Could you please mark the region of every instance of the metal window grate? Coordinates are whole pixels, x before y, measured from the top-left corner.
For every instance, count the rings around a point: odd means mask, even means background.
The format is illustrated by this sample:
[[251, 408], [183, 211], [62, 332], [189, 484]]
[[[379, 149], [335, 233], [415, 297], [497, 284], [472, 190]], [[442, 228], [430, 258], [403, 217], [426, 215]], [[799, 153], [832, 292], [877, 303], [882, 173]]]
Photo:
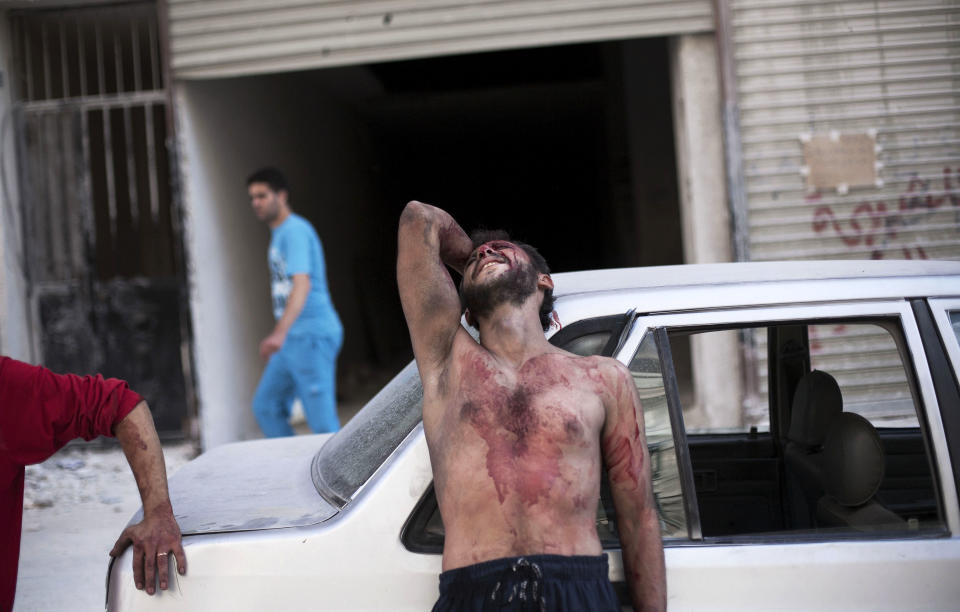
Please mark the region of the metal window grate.
[[29, 279], [37, 283], [122, 277], [174, 277], [176, 273], [167, 142], [166, 92], [163, 87], [155, 6], [152, 2], [46, 11], [22, 11], [12, 14], [17, 119], [21, 168], [21, 190]]
[[160, 59], [155, 5], [150, 2], [115, 6], [89, 7], [51, 11], [24, 11], [11, 13], [15, 72], [13, 79], [17, 99], [23, 103], [80, 98], [104, 97], [135, 92], [163, 90], [164, 85]]

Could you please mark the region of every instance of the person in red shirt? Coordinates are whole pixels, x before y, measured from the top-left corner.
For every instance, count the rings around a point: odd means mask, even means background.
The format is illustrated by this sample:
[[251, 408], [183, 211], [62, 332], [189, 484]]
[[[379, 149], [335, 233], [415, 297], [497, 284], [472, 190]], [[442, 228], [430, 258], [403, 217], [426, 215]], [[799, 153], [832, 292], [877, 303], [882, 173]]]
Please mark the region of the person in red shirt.
[[164, 457], [147, 403], [123, 381], [95, 376], [58, 375], [47, 369], [0, 356], [0, 543], [0, 612], [12, 611], [16, 585], [22, 522], [25, 465], [43, 462], [75, 437], [90, 440], [100, 435], [117, 437], [134, 474], [142, 501], [144, 518], [142, 522], [126, 527], [109, 553], [116, 558], [132, 543], [134, 552], [133, 567], [136, 586], [152, 595], [158, 582], [161, 589], [167, 589], [169, 574], [168, 554], [173, 554], [180, 574], [186, 573], [186, 559], [168, 493]]

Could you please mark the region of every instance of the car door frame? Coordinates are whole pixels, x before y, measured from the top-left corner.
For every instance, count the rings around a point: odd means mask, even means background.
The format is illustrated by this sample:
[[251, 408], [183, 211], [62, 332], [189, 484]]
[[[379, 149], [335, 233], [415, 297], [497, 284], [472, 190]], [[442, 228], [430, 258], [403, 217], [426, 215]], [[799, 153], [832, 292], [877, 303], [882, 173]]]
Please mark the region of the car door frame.
[[[954, 480], [943, 421], [923, 342], [910, 304], [903, 300], [872, 300], [861, 302], [848, 302], [750, 307], [740, 307], [669, 313], [652, 313], [639, 316], [635, 322], [632, 331], [615, 357], [627, 366], [647, 333], [655, 332], [656, 328], [685, 328], [783, 322], [809, 320], [896, 317], [900, 321], [919, 395], [915, 400], [922, 407], [926, 430], [934, 455], [942, 507], [947, 528], [954, 534], [960, 532], [960, 507], [957, 502], [957, 484]], [[671, 411], [680, 410], [680, 406], [670, 406]], [[689, 463], [683, 469], [690, 469]]]
[[[748, 539], [741, 543], [717, 543], [706, 541], [671, 541], [664, 544], [673, 604], [683, 607], [711, 606], [721, 601], [730, 606], [780, 603], [802, 608], [830, 600], [839, 610], [850, 605], [863, 605], [862, 591], [848, 589], [842, 577], [868, 578], [878, 597], [876, 604], [894, 609], [925, 592], [922, 581], [916, 583], [907, 595], [883, 587], [912, 567], [911, 577], [933, 571], [941, 579], [960, 568], [960, 548], [956, 542], [960, 524], [957, 494], [940, 408], [920, 332], [909, 301], [881, 298], [875, 300], [733, 307], [692, 311], [643, 314], [636, 319], [631, 332], [615, 357], [628, 366], [646, 336], [660, 329], [744, 325], [809, 320], [896, 318], [900, 324], [915, 385], [915, 401], [921, 408], [920, 418], [932, 452], [943, 519], [949, 533], [948, 537], [908, 539], [874, 539], [798, 541], [773, 540], [768, 543]], [[611, 554], [612, 579], [622, 579], [622, 560], [618, 551], [606, 551]], [[670, 411], [681, 412], [674, 393], [667, 393]], [[688, 461], [679, 465], [692, 481], [692, 467]], [[796, 568], [802, 568], [804, 580], [796, 581]], [[766, 592], [775, 599], [755, 598]], [[891, 564], [900, 564], [900, 570], [891, 570]], [[665, 384], [676, 385], [676, 380], [664, 380]]]
[[931, 370], [939, 400], [948, 410], [942, 410], [945, 430], [949, 447], [952, 451], [952, 466], [955, 479], [960, 484], [960, 381], [957, 376], [960, 371], [960, 341], [952, 327], [948, 313], [952, 311], [960, 312], [960, 297], [924, 300], [915, 300], [913, 304], [931, 363]]
[[960, 339], [954, 334], [948, 312], [960, 312], [960, 297], [955, 298], [932, 298], [927, 300], [933, 318], [937, 327], [943, 347], [953, 366], [953, 372], [960, 372]]

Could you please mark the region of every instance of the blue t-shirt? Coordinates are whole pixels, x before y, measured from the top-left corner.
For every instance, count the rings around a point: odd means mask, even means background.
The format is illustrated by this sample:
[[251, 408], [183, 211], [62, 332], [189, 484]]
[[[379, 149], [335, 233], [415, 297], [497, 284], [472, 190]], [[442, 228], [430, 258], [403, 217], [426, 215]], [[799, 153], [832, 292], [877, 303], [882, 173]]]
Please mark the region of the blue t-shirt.
[[324, 336], [336, 337], [342, 335], [342, 326], [329, 294], [326, 279], [324, 256], [319, 238], [311, 224], [301, 216], [292, 213], [281, 225], [272, 229], [268, 254], [274, 315], [277, 320], [282, 317], [293, 284], [292, 275], [304, 273], [310, 277], [310, 289], [304, 308], [289, 330], [288, 335], [314, 334]]

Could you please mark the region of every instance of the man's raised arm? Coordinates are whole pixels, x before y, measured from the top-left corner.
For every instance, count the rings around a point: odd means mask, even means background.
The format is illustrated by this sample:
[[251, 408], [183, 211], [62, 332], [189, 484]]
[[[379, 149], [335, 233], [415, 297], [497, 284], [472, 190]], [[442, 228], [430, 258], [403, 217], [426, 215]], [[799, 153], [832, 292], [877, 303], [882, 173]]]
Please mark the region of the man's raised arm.
[[659, 521], [653, 498], [651, 471], [641, 404], [630, 374], [626, 367], [616, 362], [608, 378], [608, 387], [612, 390], [602, 437], [602, 450], [609, 477], [616, 513], [626, 579], [635, 611], [666, 610], [665, 567]]
[[472, 250], [472, 242], [451, 216], [441, 209], [412, 200], [406, 205], [400, 218], [398, 238], [397, 278], [401, 302], [410, 333], [414, 352], [422, 379], [442, 368], [442, 362], [450, 353], [456, 333], [460, 326], [461, 305], [455, 284], [445, 266], [449, 266], [461, 273]]

